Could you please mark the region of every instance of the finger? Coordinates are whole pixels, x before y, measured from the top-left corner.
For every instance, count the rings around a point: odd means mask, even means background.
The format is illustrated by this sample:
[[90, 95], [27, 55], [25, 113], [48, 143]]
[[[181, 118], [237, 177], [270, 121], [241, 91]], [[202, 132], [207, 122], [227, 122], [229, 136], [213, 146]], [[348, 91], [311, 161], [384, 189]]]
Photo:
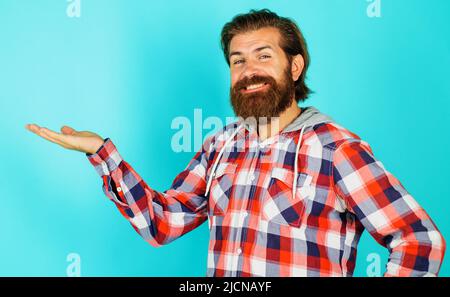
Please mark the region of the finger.
[[40, 130], [40, 132], [45, 134], [53, 139], [66, 144], [69, 145], [70, 145], [71, 136], [70, 135], [66, 135], [59, 133], [58, 133], [47, 128], [42, 127]]
[[43, 131], [41, 131], [40, 133], [39, 131], [39, 136], [40, 136], [45, 139], [49, 141], [57, 144], [63, 147], [68, 149], [72, 148], [71, 146], [59, 140], [52, 137]]
[[34, 124], [28, 124], [24, 127], [30, 131], [37, 134], [39, 133], [40, 127], [38, 125]]
[[77, 134], [77, 131], [74, 129], [68, 126], [64, 126], [62, 127], [61, 128], [61, 132], [66, 135], [73, 135]]
[[28, 130], [49, 141], [57, 144], [65, 148], [71, 148], [71, 147], [62, 142], [51, 137], [44, 132], [44, 129], [46, 128], [42, 128], [35, 124], [27, 124], [26, 127]]

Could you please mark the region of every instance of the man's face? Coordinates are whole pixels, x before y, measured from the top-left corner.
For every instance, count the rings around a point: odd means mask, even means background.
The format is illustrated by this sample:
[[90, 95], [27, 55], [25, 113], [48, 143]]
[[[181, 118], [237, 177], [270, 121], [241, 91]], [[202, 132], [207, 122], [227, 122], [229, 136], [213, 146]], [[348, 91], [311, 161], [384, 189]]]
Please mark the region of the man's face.
[[293, 78], [291, 72], [291, 67], [283, 50], [279, 45], [280, 34], [277, 28], [265, 28], [236, 35], [230, 42], [230, 66], [231, 80], [230, 97], [232, 105], [236, 115], [244, 118], [255, 117], [257, 121], [261, 117], [266, 117], [269, 122], [271, 117], [276, 117], [288, 107], [291, 105], [295, 94], [295, 87]]

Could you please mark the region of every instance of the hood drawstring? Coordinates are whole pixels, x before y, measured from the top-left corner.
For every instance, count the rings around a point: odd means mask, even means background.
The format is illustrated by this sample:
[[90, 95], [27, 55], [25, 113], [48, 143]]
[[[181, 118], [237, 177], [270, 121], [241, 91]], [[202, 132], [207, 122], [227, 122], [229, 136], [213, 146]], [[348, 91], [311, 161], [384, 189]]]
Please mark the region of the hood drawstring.
[[207, 196], [211, 186], [212, 180], [215, 174], [216, 169], [225, 149], [237, 134], [239, 131], [244, 125], [245, 124], [240, 124], [230, 137], [228, 138], [223, 146], [219, 152], [219, 153], [214, 162], [210, 176], [209, 176], [207, 184], [205, 193], [205, 197]]
[[298, 159], [299, 151], [300, 149], [303, 136], [304, 130], [306, 126], [307, 125], [303, 125], [300, 132], [296, 148], [295, 158], [294, 165], [294, 175], [292, 193], [292, 199], [295, 199], [297, 185], [298, 169]]

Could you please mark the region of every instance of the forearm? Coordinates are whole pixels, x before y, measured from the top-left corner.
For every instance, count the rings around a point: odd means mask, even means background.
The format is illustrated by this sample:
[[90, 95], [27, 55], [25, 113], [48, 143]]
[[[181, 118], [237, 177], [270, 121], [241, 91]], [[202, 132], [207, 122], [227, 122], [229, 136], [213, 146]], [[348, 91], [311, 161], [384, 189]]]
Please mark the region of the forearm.
[[415, 220], [416, 222], [398, 229], [394, 232], [386, 237], [390, 239], [386, 244], [390, 252], [389, 259], [385, 276], [399, 276], [403, 277], [408, 276], [416, 277], [425, 276], [437, 276], [439, 272], [444, 255], [446, 247], [445, 241], [442, 235], [431, 220], [422, 209], [423, 214], [423, 218]]
[[[173, 189], [160, 193], [150, 188], [147, 184], [128, 163], [123, 160], [111, 140], [107, 139], [102, 147], [94, 155], [88, 155], [89, 160], [103, 180], [103, 190], [107, 197], [115, 203], [120, 212], [131, 224], [136, 231], [148, 242], [154, 246], [159, 246], [170, 242], [195, 228], [206, 220], [206, 212], [202, 210], [206, 205], [191, 203], [196, 197], [196, 193], [187, 193]], [[197, 201], [201, 203], [204, 201]]]

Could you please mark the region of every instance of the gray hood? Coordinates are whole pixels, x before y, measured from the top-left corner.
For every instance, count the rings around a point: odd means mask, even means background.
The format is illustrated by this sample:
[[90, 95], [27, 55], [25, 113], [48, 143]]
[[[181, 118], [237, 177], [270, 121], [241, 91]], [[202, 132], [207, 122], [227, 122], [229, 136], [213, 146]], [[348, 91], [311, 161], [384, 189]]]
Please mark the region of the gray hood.
[[299, 116], [282, 131], [285, 132], [290, 132], [300, 130], [304, 126], [306, 128], [321, 123], [326, 123], [334, 121], [332, 118], [322, 113], [314, 107], [309, 106], [307, 107], [303, 107], [301, 112]]

